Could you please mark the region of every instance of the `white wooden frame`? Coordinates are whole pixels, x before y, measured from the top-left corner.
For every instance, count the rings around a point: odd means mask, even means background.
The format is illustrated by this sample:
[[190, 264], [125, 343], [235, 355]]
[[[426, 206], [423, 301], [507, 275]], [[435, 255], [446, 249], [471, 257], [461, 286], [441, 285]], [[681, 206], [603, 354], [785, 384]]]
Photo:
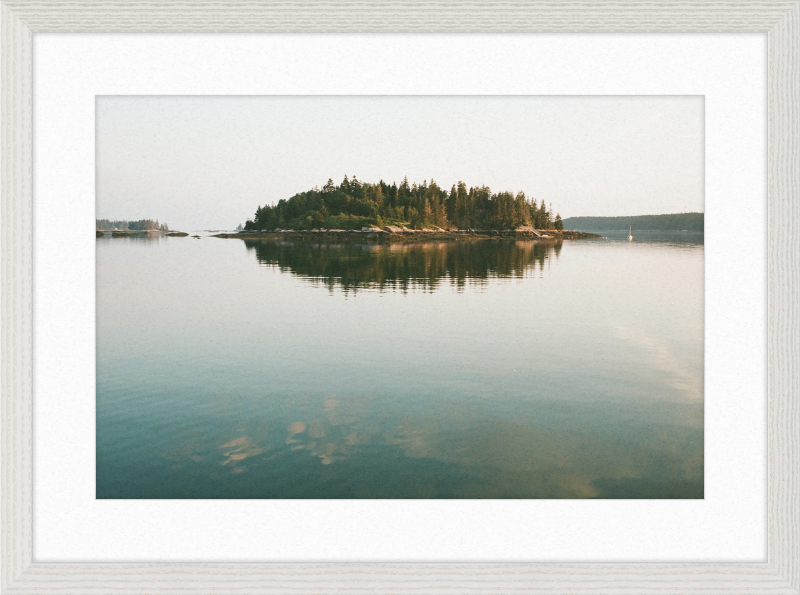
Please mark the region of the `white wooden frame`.
[[[0, 0], [1, 117], [0, 128], [2, 175], [0, 220], [2, 279], [2, 507], [0, 514], [1, 593], [339, 593], [510, 593], [800, 593], [800, 221], [800, 0], [544, 0], [431, 0], [280, 0]], [[559, 563], [329, 563], [33, 563], [32, 539], [32, 48], [33, 32], [105, 32], [254, 31], [277, 32], [424, 32], [428, 31], [537, 32], [768, 32], [769, 41], [769, 232], [768, 249], [769, 367], [768, 560], [764, 563], [637, 563], [627, 564]]]

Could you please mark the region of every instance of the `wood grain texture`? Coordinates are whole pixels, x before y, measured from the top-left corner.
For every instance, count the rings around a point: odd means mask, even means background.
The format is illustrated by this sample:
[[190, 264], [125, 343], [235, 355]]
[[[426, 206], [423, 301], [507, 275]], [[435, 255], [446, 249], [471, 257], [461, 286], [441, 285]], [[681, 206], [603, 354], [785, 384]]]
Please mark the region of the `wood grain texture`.
[[0, 273], [2, 280], [2, 297], [0, 301], [0, 332], [2, 336], [2, 369], [0, 385], [2, 392], [2, 461], [1, 469], [2, 499], [0, 518], [2, 556], [0, 568], [2, 579], [0, 586], [4, 590], [31, 564], [32, 554], [32, 262], [32, 33], [7, 7], [2, 6], [0, 16], [0, 77], [2, 84], [0, 115], [0, 153], [2, 157], [0, 188], [0, 225]]
[[15, 587], [21, 592], [48, 595], [59, 593], [143, 593], [195, 594], [202, 592], [229, 593], [293, 593], [305, 595], [315, 593], [415, 594], [424, 593], [523, 593], [538, 594], [569, 593], [578, 595], [623, 593], [707, 593], [711, 595], [738, 593], [770, 593], [785, 595], [797, 592], [765, 564], [448, 564], [368, 564], [34, 564]]
[[769, 289], [769, 371], [769, 543], [770, 561], [796, 590], [800, 590], [800, 458], [800, 335], [800, 5], [795, 5], [776, 25], [769, 34], [769, 261], [768, 267]]
[[568, 0], [564, 2], [535, 0], [454, 1], [450, 0], [417, 1], [401, 0], [284, 0], [267, 2], [262, 0], [145, 0], [131, 1], [7, 0], [6, 4], [34, 31], [167, 31], [374, 32], [499, 32], [566, 31], [767, 31], [789, 11], [794, 2], [787, 0], [757, 1], [736, 1], [724, 0], [700, 1], [652, 0], [648, 1]]
[[[0, 51], [2, 86], [0, 221], [2, 388], [2, 490], [0, 555], [3, 593], [296, 593], [674, 593], [800, 593], [800, 285], [800, 3], [796, 1], [611, 1], [569, 0], [565, 2], [481, 1], [334, 1], [106, 0], [0, 0]], [[769, 560], [760, 564], [374, 564], [215, 564], [32, 564], [31, 332], [32, 328], [32, 153], [31, 149], [32, 31], [196, 31], [479, 32], [595, 31], [599, 32], [682, 31], [768, 31], [769, 35]]]

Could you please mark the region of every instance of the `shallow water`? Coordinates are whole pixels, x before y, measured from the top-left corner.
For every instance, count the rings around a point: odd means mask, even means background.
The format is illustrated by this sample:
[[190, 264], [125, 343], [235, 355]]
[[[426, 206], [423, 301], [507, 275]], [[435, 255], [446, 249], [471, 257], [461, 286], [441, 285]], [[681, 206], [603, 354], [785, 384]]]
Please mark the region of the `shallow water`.
[[246, 241], [214, 238], [105, 238], [97, 241], [97, 498], [703, 498], [703, 236], [638, 234], [632, 242], [618, 238], [556, 242], [489, 241], [388, 246]]

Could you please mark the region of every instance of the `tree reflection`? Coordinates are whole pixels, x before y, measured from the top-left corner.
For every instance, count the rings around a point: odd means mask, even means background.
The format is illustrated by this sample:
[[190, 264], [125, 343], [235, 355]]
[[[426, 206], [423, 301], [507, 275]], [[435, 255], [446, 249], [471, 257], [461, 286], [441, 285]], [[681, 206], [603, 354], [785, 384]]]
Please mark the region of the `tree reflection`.
[[263, 265], [279, 267], [281, 271], [323, 283], [331, 290], [340, 286], [345, 292], [368, 288], [381, 290], [396, 289], [405, 291], [412, 287], [433, 291], [446, 281], [462, 290], [467, 283], [481, 284], [490, 278], [521, 278], [538, 270], [542, 271], [546, 262], [554, 252], [557, 257], [562, 247], [562, 241], [527, 241], [499, 240], [376, 245], [372, 244], [338, 244], [278, 241], [245, 240], [246, 249], [254, 250], [258, 262]]

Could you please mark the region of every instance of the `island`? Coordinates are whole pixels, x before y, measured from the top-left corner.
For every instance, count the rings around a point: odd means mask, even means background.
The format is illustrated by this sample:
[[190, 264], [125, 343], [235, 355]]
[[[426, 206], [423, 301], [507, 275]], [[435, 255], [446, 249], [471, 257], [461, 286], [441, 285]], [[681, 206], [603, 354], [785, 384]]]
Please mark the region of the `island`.
[[176, 231], [171, 231], [166, 223], [161, 223], [157, 220], [145, 219], [135, 221], [100, 219], [96, 219], [96, 238], [102, 238], [108, 235], [113, 238], [128, 237], [147, 237], [151, 235], [163, 235], [179, 237], [184, 237], [189, 235], [188, 233]]
[[488, 185], [468, 187], [461, 180], [448, 191], [432, 180], [409, 184], [407, 177], [399, 184], [369, 183], [346, 177], [336, 186], [330, 178], [322, 188], [316, 187], [271, 205], [259, 206], [254, 215], [239, 232], [218, 234], [213, 237], [249, 239], [311, 239], [323, 234], [329, 239], [404, 242], [426, 240], [465, 240], [507, 238], [572, 239], [598, 237], [594, 234], [565, 230], [560, 215], [544, 202], [529, 197], [523, 192], [492, 192]]

